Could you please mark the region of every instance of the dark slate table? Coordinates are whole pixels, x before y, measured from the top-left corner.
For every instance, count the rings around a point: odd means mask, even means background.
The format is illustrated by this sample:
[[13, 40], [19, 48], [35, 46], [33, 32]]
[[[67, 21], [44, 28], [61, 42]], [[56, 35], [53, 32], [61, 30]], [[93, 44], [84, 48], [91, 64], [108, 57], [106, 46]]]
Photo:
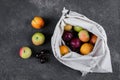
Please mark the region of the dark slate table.
[[[0, 80], [120, 80], [120, 29], [120, 1], [118, 0], [0, 0]], [[96, 73], [90, 73], [87, 75], [83, 77], [81, 77], [81, 73], [78, 71], [76, 71], [65, 66], [55, 59], [55, 58], [52, 53], [51, 46], [51, 37], [53, 33], [55, 26], [61, 15], [61, 12], [63, 8], [64, 7], [85, 15], [89, 18], [97, 22], [103, 26], [107, 34], [108, 38], [108, 43], [111, 53], [113, 72], [113, 73], [104, 74]], [[50, 60], [48, 63], [42, 64], [35, 58], [31, 58], [26, 60], [21, 59], [18, 54], [19, 54], [19, 48], [23, 46], [29, 46], [35, 49], [36, 50], [46, 49], [50, 50]], [[46, 42], [44, 45], [37, 47], [31, 44], [31, 37], [33, 33], [38, 31], [43, 32], [46, 36]], [[36, 30], [31, 27], [30, 23], [32, 18], [37, 15], [41, 16], [45, 19], [46, 23], [45, 27], [44, 28], [40, 30]]]

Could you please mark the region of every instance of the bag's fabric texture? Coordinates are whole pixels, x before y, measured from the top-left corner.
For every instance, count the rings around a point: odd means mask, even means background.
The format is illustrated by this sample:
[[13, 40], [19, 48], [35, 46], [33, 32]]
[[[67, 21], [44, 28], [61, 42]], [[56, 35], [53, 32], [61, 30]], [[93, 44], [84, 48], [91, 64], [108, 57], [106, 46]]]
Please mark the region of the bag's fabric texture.
[[[62, 15], [56, 26], [51, 40], [51, 44], [54, 56], [55, 56], [55, 58], [65, 65], [71, 68], [82, 72], [83, 75], [87, 74], [88, 72], [92, 72], [103, 73], [112, 72], [112, 67], [111, 62], [110, 51], [107, 44], [107, 37], [105, 31], [102, 26], [95, 22], [89, 19], [83, 15], [72, 11], [70, 11], [64, 8], [62, 12]], [[70, 24], [74, 26], [81, 26], [85, 29], [94, 34], [98, 37], [97, 40], [97, 41], [92, 52], [88, 55], [86, 55], [84, 56], [79, 54], [75, 52], [70, 51], [69, 53], [64, 56], [61, 56], [60, 53], [59, 46], [63, 44], [65, 45], [64, 41], [62, 39], [62, 35], [64, 31], [64, 27], [66, 24]]]

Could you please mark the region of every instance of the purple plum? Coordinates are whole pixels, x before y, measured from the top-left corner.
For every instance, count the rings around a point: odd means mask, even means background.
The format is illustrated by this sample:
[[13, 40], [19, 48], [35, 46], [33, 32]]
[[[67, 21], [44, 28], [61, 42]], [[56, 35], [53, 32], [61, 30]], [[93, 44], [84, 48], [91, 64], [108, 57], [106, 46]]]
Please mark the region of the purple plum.
[[69, 31], [66, 31], [64, 32], [62, 37], [65, 42], [66, 42], [70, 41], [73, 37], [73, 33]]
[[81, 43], [79, 38], [73, 38], [72, 40], [71, 38], [70, 45], [71, 47], [75, 49], [80, 47]]

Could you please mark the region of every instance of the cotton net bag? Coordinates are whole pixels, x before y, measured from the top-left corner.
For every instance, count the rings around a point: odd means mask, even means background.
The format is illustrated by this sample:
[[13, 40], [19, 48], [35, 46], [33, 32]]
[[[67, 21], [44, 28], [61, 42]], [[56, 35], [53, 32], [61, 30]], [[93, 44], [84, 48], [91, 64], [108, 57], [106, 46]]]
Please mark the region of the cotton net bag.
[[[111, 59], [110, 55], [110, 51], [107, 44], [107, 37], [105, 31], [102, 26], [95, 22], [89, 19], [83, 15], [72, 11], [70, 11], [64, 8], [62, 12], [62, 15], [55, 28], [53, 35], [51, 39], [51, 44], [53, 53], [56, 59], [65, 65], [75, 70], [81, 71], [82, 75], [86, 75], [89, 72], [94, 73], [92, 72], [101, 73], [107, 73], [112, 72]], [[60, 49], [59, 47], [63, 44], [66, 45], [64, 41], [62, 40], [62, 36], [64, 31], [64, 27], [67, 23], [68, 24], [75, 26], [81, 26], [85, 29], [94, 34], [97, 36], [97, 40], [93, 50], [87, 55], [82, 55], [77, 53], [70, 50], [71, 51], [67, 54], [63, 56], [61, 56]]]

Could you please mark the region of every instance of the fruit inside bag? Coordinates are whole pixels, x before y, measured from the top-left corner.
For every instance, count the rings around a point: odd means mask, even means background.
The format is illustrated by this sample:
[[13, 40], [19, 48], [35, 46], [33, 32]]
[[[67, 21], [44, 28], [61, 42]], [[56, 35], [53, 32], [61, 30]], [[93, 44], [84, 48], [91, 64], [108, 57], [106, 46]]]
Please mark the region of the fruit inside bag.
[[[52, 37], [51, 43], [54, 56], [62, 63], [67, 66], [71, 68], [82, 72], [83, 75], [87, 74], [89, 72], [99, 72], [103, 73], [112, 72], [111, 62], [110, 53], [107, 43], [107, 39], [106, 34], [104, 30], [100, 25], [93, 21], [89, 19], [83, 15], [77, 13], [72, 11], [69, 11], [64, 8], [63, 13], [63, 14], [60, 19], [56, 26], [54, 33]], [[71, 33], [75, 31], [77, 34], [76, 36], [75, 33]], [[77, 47], [78, 50], [76, 50]], [[93, 40], [92, 38], [93, 36]], [[80, 43], [79, 41], [80, 39]], [[73, 47], [74, 49], [72, 49]]]

